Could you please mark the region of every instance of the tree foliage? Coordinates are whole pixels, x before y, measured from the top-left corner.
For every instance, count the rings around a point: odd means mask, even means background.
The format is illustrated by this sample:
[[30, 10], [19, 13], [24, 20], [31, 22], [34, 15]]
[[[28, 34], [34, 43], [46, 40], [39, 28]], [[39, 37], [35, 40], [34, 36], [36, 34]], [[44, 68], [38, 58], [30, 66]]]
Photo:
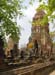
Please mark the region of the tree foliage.
[[42, 16], [44, 17], [37, 20], [34, 20], [32, 23], [32, 25], [38, 25], [43, 26], [48, 24], [48, 18], [45, 14], [45, 16]]
[[20, 30], [18, 26], [17, 27], [16, 18], [18, 15], [18, 14], [21, 15], [21, 11], [20, 11], [22, 6], [21, 5], [21, 0], [0, 0], [0, 35], [4, 36], [4, 38], [6, 33], [7, 37], [9, 34], [11, 38], [16, 41], [19, 39]]
[[[38, 12], [40, 10], [44, 10], [46, 13], [47, 18], [48, 16], [48, 21], [54, 22], [53, 21], [55, 18], [55, 12], [54, 14], [55, 10], [55, 0], [39, 0], [39, 1], [44, 3], [40, 4], [38, 8], [37, 7]], [[45, 3], [45, 1], [46, 1], [46, 2]], [[45, 19], [44, 18], [44, 20], [45, 20]]]
[[[46, 14], [41, 21], [36, 21], [37, 24], [35, 25], [41, 24], [42, 26], [46, 24], [48, 22], [53, 22], [55, 18], [55, 0], [39, 0], [40, 4], [38, 8], [35, 10], [38, 11], [42, 10], [46, 12]], [[36, 1], [37, 1], [38, 0], [36, 0]]]

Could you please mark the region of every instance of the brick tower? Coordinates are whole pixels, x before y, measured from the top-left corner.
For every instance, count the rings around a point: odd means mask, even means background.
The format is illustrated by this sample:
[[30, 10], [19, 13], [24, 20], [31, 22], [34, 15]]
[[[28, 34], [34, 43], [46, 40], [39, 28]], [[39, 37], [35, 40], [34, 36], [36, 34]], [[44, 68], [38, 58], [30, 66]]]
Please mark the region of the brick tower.
[[45, 13], [42, 9], [41, 11], [38, 11], [33, 18], [32, 28], [31, 31], [32, 31], [31, 36], [33, 41], [33, 43], [36, 39], [38, 43], [39, 52], [41, 53], [42, 52], [44, 54], [48, 53], [46, 54], [50, 55], [52, 51], [52, 44], [51, 39], [49, 33], [49, 24], [47, 23], [44, 25], [43, 26], [40, 22], [39, 24], [36, 22], [42, 20], [45, 15]]

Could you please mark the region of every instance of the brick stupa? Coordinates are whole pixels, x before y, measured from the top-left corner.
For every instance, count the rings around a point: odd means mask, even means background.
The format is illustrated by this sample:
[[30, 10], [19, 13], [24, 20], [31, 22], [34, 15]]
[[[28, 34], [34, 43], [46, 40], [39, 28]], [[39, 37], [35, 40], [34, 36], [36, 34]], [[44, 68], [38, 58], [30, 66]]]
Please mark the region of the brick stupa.
[[[42, 26], [41, 24], [39, 25], [34, 24], [34, 26], [32, 23], [31, 36], [33, 43], [36, 39], [38, 43], [38, 46], [40, 54], [41, 54], [41, 50], [43, 53], [43, 54], [48, 53], [48, 55], [50, 55], [52, 51], [52, 43], [49, 33], [49, 23], [45, 24], [47, 25]], [[42, 9], [41, 11], [39, 11], [35, 14], [33, 18], [33, 22], [36, 21], [37, 23], [37, 20], [41, 20], [45, 15], [45, 13]]]

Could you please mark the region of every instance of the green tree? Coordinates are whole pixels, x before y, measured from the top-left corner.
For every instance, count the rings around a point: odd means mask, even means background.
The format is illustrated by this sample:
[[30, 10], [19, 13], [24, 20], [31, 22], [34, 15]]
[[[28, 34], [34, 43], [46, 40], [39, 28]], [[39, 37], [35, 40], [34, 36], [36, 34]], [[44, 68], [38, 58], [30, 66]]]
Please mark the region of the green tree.
[[[48, 22], [52, 22], [53, 24], [55, 17], [55, 0], [39, 0], [39, 4], [40, 2], [39, 7], [35, 10], [38, 11], [42, 10], [46, 12], [46, 14], [41, 21], [36, 22], [38, 21], [35, 22], [40, 23], [42, 24], [42, 26], [46, 24]], [[34, 0], [31, 0], [30, 0], [32, 4], [34, 1]], [[36, 0], [35, 1], [38, 1]], [[48, 19], [47, 20], [47, 18], [48, 18]]]
[[20, 11], [22, 6], [21, 5], [22, 1], [21, 3], [21, 0], [0, 0], [0, 35], [2, 35], [5, 39], [5, 33], [8, 37], [9, 34], [10, 36], [14, 41], [18, 41], [20, 33], [20, 29], [17, 25], [16, 19], [18, 15], [22, 15], [21, 11]]
[[[48, 22], [51, 21], [49, 22], [53, 22], [53, 21], [55, 18], [55, 12], [54, 14], [55, 10], [55, 0], [38, 0], [43, 3], [42, 4], [41, 3], [37, 9], [37, 11], [42, 10], [46, 11], [46, 15], [48, 18]], [[47, 19], [45, 17], [43, 21], [47, 21]]]

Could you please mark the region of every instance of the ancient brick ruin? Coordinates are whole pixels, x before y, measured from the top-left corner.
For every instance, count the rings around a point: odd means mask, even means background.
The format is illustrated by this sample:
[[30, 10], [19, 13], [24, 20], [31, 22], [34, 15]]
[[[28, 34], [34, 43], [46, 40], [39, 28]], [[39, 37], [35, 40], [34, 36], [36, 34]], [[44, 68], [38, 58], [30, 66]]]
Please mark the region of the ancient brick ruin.
[[[40, 54], [42, 50], [42, 54], [43, 52], [45, 54], [46, 52], [49, 56], [51, 54], [52, 50], [52, 43], [49, 33], [49, 23], [45, 24], [47, 25], [42, 26], [41, 24], [39, 25], [34, 24], [34, 26], [32, 23], [32, 27], [31, 32], [32, 30], [31, 36], [33, 43], [36, 39], [38, 43], [39, 52]], [[38, 11], [33, 18], [33, 22], [43, 18], [44, 15], [45, 17], [45, 13], [42, 9], [41, 11]]]

